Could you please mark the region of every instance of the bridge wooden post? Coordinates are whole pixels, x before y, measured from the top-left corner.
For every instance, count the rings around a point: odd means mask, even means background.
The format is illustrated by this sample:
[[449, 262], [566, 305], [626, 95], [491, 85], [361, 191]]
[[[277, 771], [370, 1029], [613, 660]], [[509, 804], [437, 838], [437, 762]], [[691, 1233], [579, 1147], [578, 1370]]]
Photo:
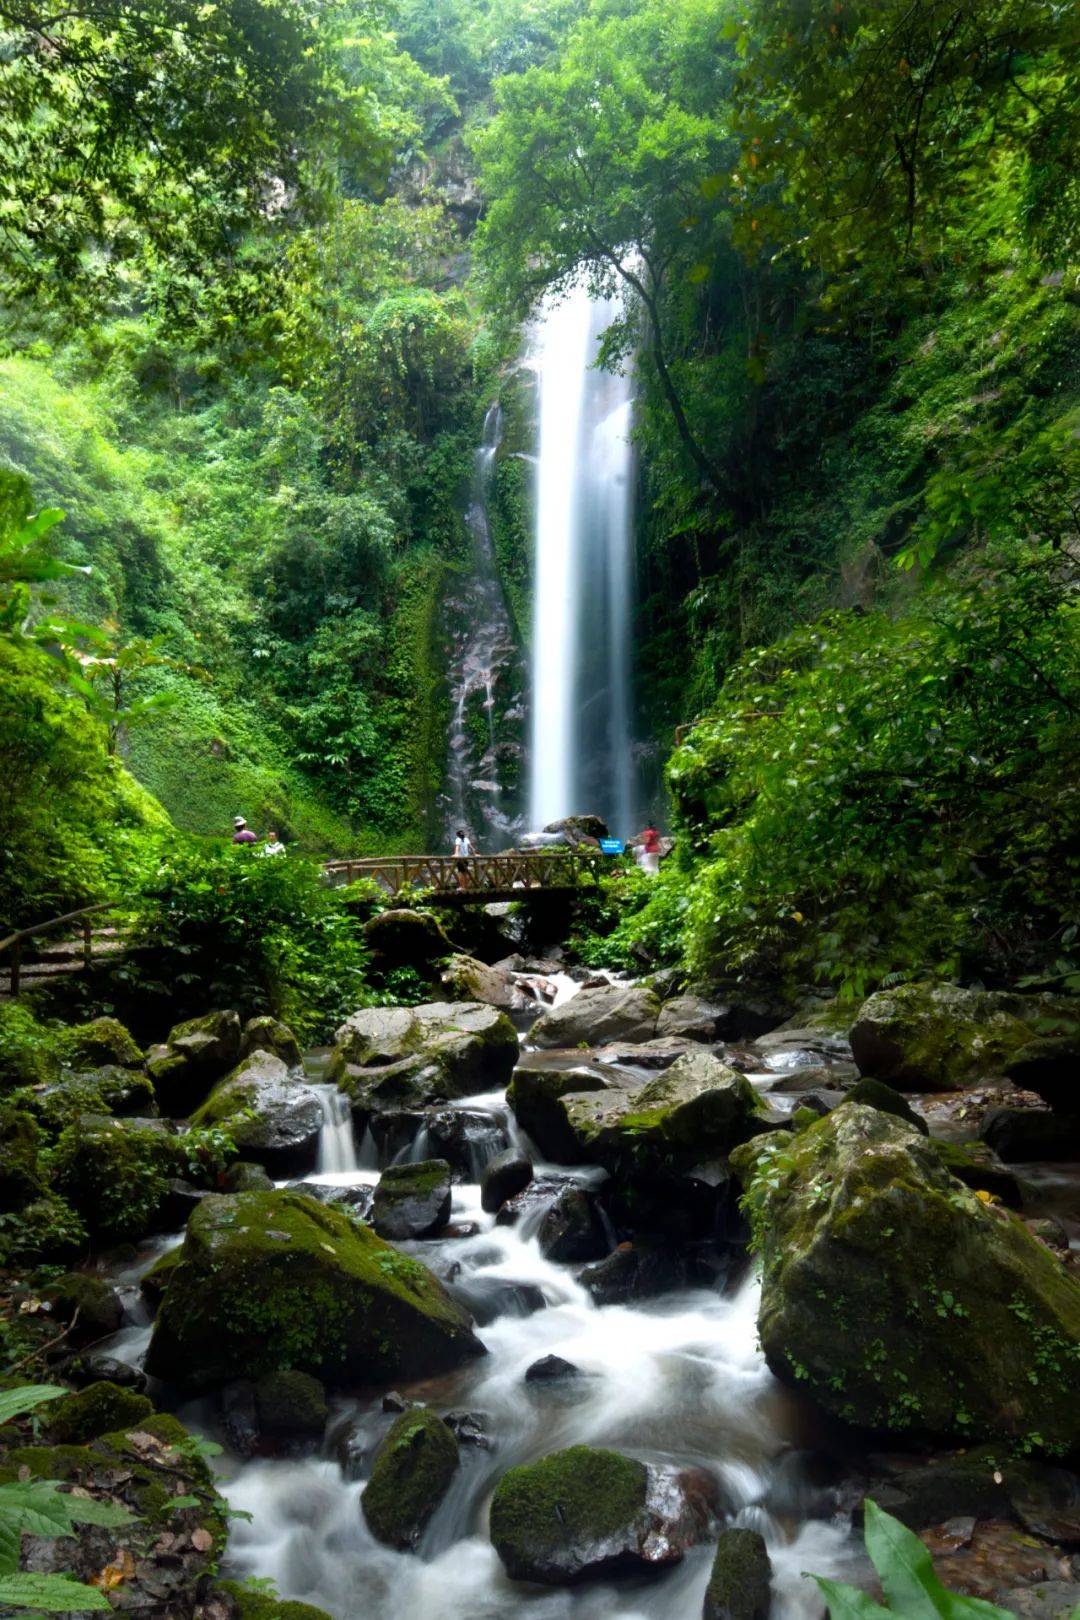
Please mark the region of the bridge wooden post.
[[18, 996], [20, 987], [21, 969], [22, 941], [17, 939], [11, 949], [10, 976], [10, 994], [13, 999]]

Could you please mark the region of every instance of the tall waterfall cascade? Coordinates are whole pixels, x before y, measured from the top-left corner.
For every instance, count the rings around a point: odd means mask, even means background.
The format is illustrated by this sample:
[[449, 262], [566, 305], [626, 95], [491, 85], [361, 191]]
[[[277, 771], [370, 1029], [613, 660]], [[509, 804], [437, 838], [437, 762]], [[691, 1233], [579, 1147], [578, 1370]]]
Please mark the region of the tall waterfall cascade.
[[616, 835], [629, 836], [638, 810], [632, 724], [633, 493], [632, 376], [627, 368], [615, 373], [595, 369], [600, 339], [619, 309], [613, 300], [592, 298], [583, 284], [541, 306], [532, 356], [539, 394], [534, 609], [531, 662], [530, 823], [536, 829], [570, 813], [600, 814]]

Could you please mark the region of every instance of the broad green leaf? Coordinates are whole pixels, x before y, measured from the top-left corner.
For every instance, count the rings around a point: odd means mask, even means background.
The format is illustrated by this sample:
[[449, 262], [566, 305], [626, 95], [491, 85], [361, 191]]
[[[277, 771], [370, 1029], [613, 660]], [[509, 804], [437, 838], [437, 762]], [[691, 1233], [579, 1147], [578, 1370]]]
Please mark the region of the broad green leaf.
[[70, 1392], [61, 1386], [39, 1385], [29, 1385], [10, 1390], [0, 1391], [0, 1426], [25, 1413], [32, 1411], [46, 1402], [54, 1400]]
[[949, 1592], [935, 1574], [929, 1551], [917, 1536], [868, 1498], [865, 1503], [865, 1543], [893, 1612], [911, 1620], [965, 1620], [979, 1616], [1007, 1620], [1008, 1612], [987, 1603]]
[[830, 1620], [889, 1620], [890, 1611], [882, 1607], [864, 1592], [848, 1584], [812, 1575], [827, 1604]]
[[61, 1575], [17, 1573], [0, 1576], [0, 1603], [19, 1609], [35, 1608], [50, 1612], [65, 1612], [89, 1610], [109, 1610], [111, 1606], [104, 1592]]
[[13, 1573], [17, 1570], [20, 1552], [21, 1536], [18, 1527], [0, 1517], [0, 1576]]

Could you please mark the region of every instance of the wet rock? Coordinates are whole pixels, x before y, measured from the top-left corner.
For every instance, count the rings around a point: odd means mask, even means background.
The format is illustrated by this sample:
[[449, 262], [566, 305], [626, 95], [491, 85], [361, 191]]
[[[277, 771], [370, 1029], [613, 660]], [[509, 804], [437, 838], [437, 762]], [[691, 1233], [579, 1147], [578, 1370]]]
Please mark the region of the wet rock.
[[422, 971], [453, 952], [453, 946], [436, 919], [428, 914], [403, 908], [388, 910], [372, 918], [364, 927], [364, 934], [375, 964], [382, 970], [408, 966]]
[[729, 1016], [731, 1008], [725, 1004], [708, 1001], [700, 997], [687, 994], [665, 1001], [661, 1008], [657, 1025], [657, 1035], [662, 1036], [676, 1036], [710, 1044], [719, 1039], [721, 1030]]
[[349, 1186], [323, 1184], [307, 1179], [302, 1179], [291, 1183], [293, 1189], [315, 1199], [322, 1204], [334, 1207], [346, 1213], [353, 1219], [364, 1220], [370, 1215], [375, 1195], [375, 1187], [364, 1184]]
[[80, 1445], [119, 1430], [135, 1427], [154, 1412], [152, 1402], [143, 1395], [109, 1382], [103, 1381], [91, 1384], [77, 1393], [68, 1395], [50, 1405], [45, 1415], [45, 1422], [50, 1442], [59, 1445]]
[[309, 1374], [294, 1370], [283, 1370], [268, 1373], [255, 1384], [255, 1404], [259, 1428], [263, 1434], [286, 1438], [321, 1438], [325, 1428], [328, 1412], [324, 1388], [320, 1381]]
[[460, 1445], [471, 1445], [483, 1450], [490, 1450], [492, 1443], [487, 1431], [487, 1416], [483, 1413], [455, 1410], [444, 1414], [443, 1420]]
[[610, 1244], [596, 1213], [594, 1202], [583, 1189], [571, 1186], [563, 1189], [545, 1214], [538, 1233], [538, 1245], [545, 1258], [559, 1263], [576, 1263], [598, 1259], [609, 1251]]
[[192, 1124], [199, 1127], [226, 1123], [241, 1154], [260, 1163], [272, 1176], [281, 1177], [302, 1174], [315, 1166], [324, 1113], [316, 1091], [302, 1082], [291, 1078], [283, 1060], [269, 1052], [257, 1051], [247, 1056], [227, 1078], [217, 1085], [206, 1102], [192, 1116]]
[[562, 1097], [572, 1093], [609, 1091], [615, 1088], [613, 1078], [604, 1074], [597, 1066], [583, 1062], [551, 1068], [530, 1053], [517, 1066], [507, 1092], [507, 1100], [521, 1129], [527, 1133], [543, 1157], [557, 1163], [580, 1162], [581, 1149], [561, 1104]]
[[379, 1236], [393, 1240], [413, 1239], [433, 1236], [445, 1226], [451, 1210], [451, 1170], [447, 1161], [434, 1159], [392, 1166], [384, 1171], [376, 1188], [372, 1209], [373, 1224]]
[[228, 1384], [221, 1390], [220, 1396], [222, 1428], [231, 1448], [242, 1457], [248, 1458], [254, 1455], [260, 1440], [260, 1432], [254, 1382], [244, 1379], [240, 1379]]
[[583, 844], [587, 847], [595, 845], [602, 839], [609, 836], [607, 824], [600, 817], [592, 815], [582, 815], [562, 818], [546, 825], [542, 830], [545, 834], [564, 834], [574, 847]]
[[27, 1105], [46, 1128], [57, 1134], [74, 1116], [98, 1114], [122, 1117], [154, 1117], [159, 1110], [153, 1085], [148, 1075], [138, 1070], [114, 1065], [106, 1065], [93, 1069], [62, 1072], [58, 1080], [36, 1090], [28, 1096]]
[[637, 985], [607, 985], [593, 989], [583, 989], [561, 1006], [544, 1012], [533, 1025], [529, 1033], [529, 1041], [537, 1047], [571, 1049], [581, 1045], [594, 1046], [611, 1041], [645, 1041], [654, 1037], [660, 1012], [660, 1003], [654, 992]]
[[1080, 1114], [1080, 1034], [1038, 1038], [1023, 1046], [1013, 1054], [1005, 1066], [1005, 1073], [1018, 1087], [1036, 1093], [1054, 1109], [1075, 1115]]
[[170, 1277], [180, 1262], [181, 1248], [177, 1247], [167, 1251], [156, 1260], [140, 1279], [140, 1290], [148, 1302], [155, 1308], [159, 1305]]
[[192, 1211], [201, 1200], [208, 1195], [206, 1190], [197, 1187], [183, 1178], [173, 1177], [167, 1183], [160, 1208], [160, 1220], [163, 1227], [168, 1230], [184, 1227]]
[[479, 1181], [489, 1163], [508, 1148], [507, 1134], [500, 1120], [492, 1113], [461, 1108], [441, 1108], [428, 1113], [426, 1123], [430, 1144], [436, 1156], [447, 1160], [455, 1172], [463, 1173], [468, 1180]]
[[[282, 1599], [269, 1593], [253, 1590], [242, 1582], [223, 1580], [218, 1582], [212, 1595], [201, 1603], [195, 1620], [333, 1620], [323, 1609], [298, 1601]], [[220, 1604], [222, 1612], [217, 1612]]]
[[[777, 1375], [808, 1392], [829, 1411], [862, 1427], [1003, 1442], [1038, 1432], [1047, 1446], [1071, 1449], [1080, 1439], [1080, 1407], [1069, 1392], [1080, 1341], [1080, 1287], [1014, 1217], [968, 1192], [943, 1168], [932, 1145], [905, 1123], [870, 1107], [846, 1104], [797, 1137], [764, 1136], [735, 1151], [731, 1165], [749, 1189], [763, 1268], [759, 1330], [767, 1361]], [[1049, 1361], [1041, 1347], [1050, 1342], [1061, 1348]], [[1040, 1368], [1035, 1385], [1027, 1376], [1036, 1363]]]
[[400, 1413], [409, 1409], [412, 1403], [397, 1391], [390, 1391], [384, 1395], [381, 1404], [382, 1411], [386, 1413]]
[[236, 1192], [273, 1190], [273, 1181], [261, 1165], [245, 1160], [239, 1160], [230, 1164], [224, 1173], [223, 1182], [223, 1190], [230, 1193]]
[[587, 1376], [574, 1364], [557, 1355], [550, 1354], [537, 1360], [528, 1367], [523, 1377], [526, 1383], [546, 1382]]
[[1075, 1549], [1080, 1547], [1080, 1478], [1074, 1473], [1063, 1468], [1028, 1463], [1015, 1470], [1011, 1493], [1013, 1511], [1022, 1526], [1032, 1535]]
[[110, 1017], [100, 1017], [89, 1022], [69, 1027], [61, 1031], [58, 1044], [62, 1063], [73, 1070], [82, 1071], [108, 1066], [131, 1069], [140, 1067], [143, 1061], [143, 1052], [124, 1025], [117, 1019]]
[[1012, 1465], [1003, 1470], [1001, 1457], [990, 1447], [978, 1447], [969, 1452], [934, 1457], [924, 1462], [901, 1456], [870, 1457], [867, 1472], [841, 1496], [842, 1505], [850, 1507], [856, 1523], [861, 1524], [867, 1496], [916, 1533], [956, 1516], [967, 1516], [972, 1522], [1009, 1517]]
[[90, 1344], [118, 1331], [124, 1318], [120, 1299], [113, 1287], [102, 1279], [84, 1273], [74, 1272], [63, 1276], [43, 1290], [42, 1297], [49, 1305], [56, 1320], [69, 1327], [68, 1343], [75, 1346]]
[[170, 1270], [147, 1354], [147, 1372], [196, 1392], [240, 1376], [254, 1377], [291, 1366], [325, 1380], [341, 1378], [370, 1383], [433, 1375], [483, 1352], [466, 1315], [425, 1267], [336, 1211], [292, 1191], [208, 1197], [192, 1215], [179, 1257]]
[[1025, 1223], [1033, 1235], [1053, 1249], [1066, 1252], [1070, 1246], [1068, 1233], [1062, 1222], [1052, 1216], [1044, 1216]]
[[578, 1278], [596, 1305], [629, 1304], [636, 1300], [655, 1296], [685, 1286], [687, 1281], [687, 1267], [684, 1257], [674, 1248], [649, 1245], [627, 1244], [621, 1245], [604, 1259], [584, 1267]]
[[1048, 1110], [1029, 1108], [998, 1107], [988, 1110], [984, 1116], [979, 1131], [980, 1138], [1006, 1163], [1053, 1162], [1073, 1158], [1080, 1154], [1080, 1116], [1064, 1116]]
[[684, 1036], [665, 1035], [641, 1043], [611, 1042], [597, 1049], [595, 1057], [599, 1064], [649, 1070], [664, 1070], [685, 1054], [700, 1049], [700, 1042]]
[[505, 1010], [519, 1010], [529, 1005], [529, 998], [519, 989], [510, 973], [499, 966], [490, 966], [468, 956], [456, 954], [451, 956], [441, 975], [441, 981], [455, 1000], [481, 1003]]
[[338, 1031], [326, 1074], [353, 1098], [354, 1106], [376, 1112], [406, 1105], [418, 1107], [505, 1087], [518, 1057], [518, 1036], [506, 1013], [476, 1002], [448, 1003], [439, 1001], [408, 1009], [365, 1009], [353, 1015]]
[[846, 1093], [846, 1100], [852, 1103], [872, 1106], [903, 1120], [924, 1135], [929, 1135], [929, 1129], [925, 1119], [914, 1110], [903, 1095], [884, 1083], [870, 1078], [862, 1078]]
[[485, 1212], [494, 1213], [510, 1198], [523, 1191], [533, 1178], [533, 1168], [530, 1160], [516, 1149], [509, 1148], [491, 1161], [485, 1168], [480, 1180], [481, 1206]]
[[[854, 1065], [842, 1062], [824, 1064], [818, 1063], [792, 1071], [782, 1071], [763, 1088], [770, 1093], [800, 1094], [827, 1091], [838, 1091], [846, 1094], [860, 1077]], [[728, 1061], [737, 1066], [729, 1052]]]
[[378, 1540], [401, 1551], [413, 1548], [448, 1490], [459, 1463], [458, 1443], [448, 1424], [426, 1408], [414, 1408], [398, 1417], [375, 1454], [371, 1475], [360, 1499], [364, 1518]]
[[230, 1009], [211, 1012], [176, 1026], [169, 1032], [164, 1053], [158, 1049], [148, 1058], [146, 1066], [163, 1112], [171, 1116], [186, 1116], [205, 1098], [211, 1087], [235, 1065], [241, 1054], [242, 1030], [238, 1014]]
[[995, 1602], [1019, 1620], [1072, 1620], [1080, 1606], [1080, 1581], [1045, 1581], [1021, 1587], [1008, 1588], [995, 1592]]
[[940, 1161], [949, 1172], [971, 1189], [990, 1193], [1010, 1208], [1020, 1210], [1024, 1204], [1020, 1182], [988, 1144], [982, 1142], [952, 1143], [935, 1139], [931, 1144]]
[[707, 1535], [712, 1510], [700, 1497], [700, 1483], [686, 1471], [653, 1467], [611, 1451], [576, 1446], [511, 1470], [501, 1478], [492, 1499], [490, 1521], [491, 1540], [509, 1576], [555, 1586], [620, 1573], [652, 1573], [681, 1561], [686, 1549]]
[[93, 1352], [81, 1355], [68, 1371], [73, 1380], [83, 1385], [96, 1382], [105, 1382], [140, 1393], [145, 1392], [147, 1381], [145, 1374], [138, 1368], [104, 1352]]
[[485, 1326], [501, 1317], [523, 1318], [547, 1307], [547, 1302], [541, 1288], [536, 1284], [498, 1277], [487, 1276], [482, 1272], [461, 1276], [448, 1286], [454, 1298], [458, 1299], [479, 1326]]
[[1030, 1041], [1031, 1033], [1001, 997], [990, 992], [960, 989], [951, 985], [913, 984], [875, 993], [861, 1006], [850, 1036], [853, 1055], [862, 1075], [871, 1075], [904, 1091], [941, 1091], [959, 1089], [971, 1081], [1002, 1073], [1008, 1060]]
[[301, 1067], [302, 1056], [299, 1044], [292, 1030], [288, 1026], [268, 1014], [250, 1018], [243, 1027], [241, 1043], [241, 1058], [260, 1050], [278, 1056], [290, 1069]]
[[763, 1537], [756, 1531], [740, 1528], [729, 1528], [722, 1532], [717, 1545], [703, 1607], [703, 1620], [768, 1620], [770, 1605], [771, 1564]]

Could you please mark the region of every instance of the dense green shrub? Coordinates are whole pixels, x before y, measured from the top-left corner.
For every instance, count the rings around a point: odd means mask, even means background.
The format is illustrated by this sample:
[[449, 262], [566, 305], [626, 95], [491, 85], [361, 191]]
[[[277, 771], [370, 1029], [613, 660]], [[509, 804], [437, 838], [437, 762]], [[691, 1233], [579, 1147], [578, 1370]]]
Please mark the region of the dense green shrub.
[[233, 1006], [244, 1018], [268, 1012], [289, 1025], [303, 1041], [328, 1034], [335, 1024], [364, 1001], [363, 971], [366, 958], [358, 925], [351, 915], [345, 891], [328, 888], [318, 864], [295, 856], [263, 858], [252, 848], [189, 845], [174, 853], [147, 884], [141, 900], [133, 960], [126, 970], [134, 984], [141, 978], [189, 992], [195, 987], [201, 1006]]
[[22, 1002], [7, 1002], [0, 1005], [0, 1091], [19, 1087], [44, 1084], [55, 1078], [59, 1070], [58, 1038], [55, 1031], [38, 1022], [29, 1008]]

